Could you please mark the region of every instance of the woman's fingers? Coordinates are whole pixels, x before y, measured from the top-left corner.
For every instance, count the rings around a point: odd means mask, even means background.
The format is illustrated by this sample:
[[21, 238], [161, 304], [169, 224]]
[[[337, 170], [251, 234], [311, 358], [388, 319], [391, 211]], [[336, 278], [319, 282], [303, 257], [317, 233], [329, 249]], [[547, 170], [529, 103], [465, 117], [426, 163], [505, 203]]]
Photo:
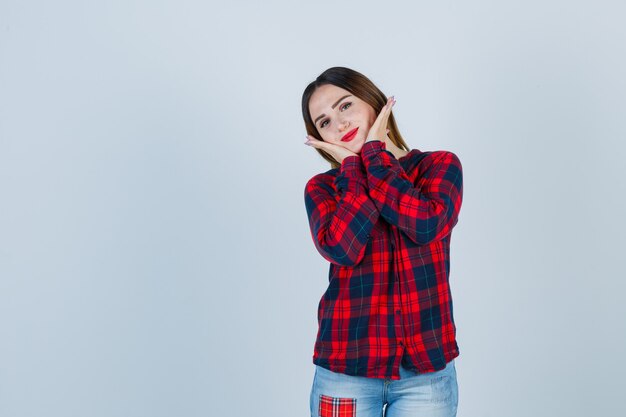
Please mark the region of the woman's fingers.
[[392, 107], [395, 102], [394, 96], [391, 96], [381, 110], [377, 118], [371, 128], [376, 129], [383, 125], [386, 126], [387, 121], [391, 112]]
[[307, 141], [304, 143], [316, 148], [321, 149], [325, 151], [331, 155], [337, 162], [341, 163], [344, 158], [351, 155], [358, 155], [341, 146], [322, 141], [315, 138], [307, 134]]
[[307, 135], [308, 140], [304, 143], [310, 146], [324, 150], [330, 153], [332, 152], [335, 145], [319, 140], [309, 135]]
[[322, 147], [323, 148], [328, 143], [319, 140], [309, 135], [306, 135], [307, 141], [306, 139], [305, 144], [318, 147]]
[[395, 104], [395, 100], [394, 96], [391, 96], [381, 110], [378, 116], [375, 121], [370, 128], [366, 141], [375, 140], [383, 140], [382, 137], [387, 137], [388, 132], [387, 125], [393, 104]]
[[381, 111], [383, 118], [383, 123], [386, 127], [386, 123], [389, 118], [392, 108], [395, 103], [395, 99], [394, 96], [393, 96], [388, 99], [388, 101], [382, 113]]

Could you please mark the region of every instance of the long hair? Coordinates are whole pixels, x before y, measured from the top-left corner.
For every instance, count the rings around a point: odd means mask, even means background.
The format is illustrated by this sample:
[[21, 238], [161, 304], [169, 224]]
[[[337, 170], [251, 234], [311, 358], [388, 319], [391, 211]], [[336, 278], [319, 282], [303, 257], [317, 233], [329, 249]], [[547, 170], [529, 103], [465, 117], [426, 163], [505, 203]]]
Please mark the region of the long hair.
[[[327, 84], [331, 84], [344, 89], [348, 91], [371, 106], [375, 111], [376, 115], [380, 114], [381, 110], [387, 102], [387, 98], [383, 92], [371, 81], [364, 75], [354, 70], [344, 67], [331, 67], [318, 76], [315, 81], [311, 82], [304, 90], [302, 98], [302, 111], [307, 133], [315, 138], [319, 140], [323, 140], [316, 127], [309, 111], [309, 102], [312, 95], [318, 87]], [[388, 119], [388, 123], [387, 128], [391, 131], [387, 134], [391, 140], [397, 147], [406, 151], [410, 151], [410, 149], [402, 137], [396, 124], [393, 112], [391, 112]], [[321, 149], [315, 148], [324, 159], [329, 162], [332, 168], [340, 168], [340, 163], [333, 158], [329, 153]]]

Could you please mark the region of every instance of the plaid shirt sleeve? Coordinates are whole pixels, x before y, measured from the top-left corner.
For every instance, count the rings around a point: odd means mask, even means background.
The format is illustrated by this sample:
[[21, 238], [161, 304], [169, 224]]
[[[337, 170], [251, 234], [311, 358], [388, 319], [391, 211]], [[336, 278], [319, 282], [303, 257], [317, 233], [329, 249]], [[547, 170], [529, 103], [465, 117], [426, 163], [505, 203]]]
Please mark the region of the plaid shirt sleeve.
[[339, 169], [338, 175], [334, 177], [326, 173], [318, 174], [307, 182], [304, 195], [306, 208], [308, 215], [311, 234], [316, 248], [325, 259], [332, 263], [343, 266], [355, 266], [363, 259], [369, 235], [379, 217], [379, 212], [367, 192], [367, 179], [360, 156], [353, 155], [344, 158]]
[[433, 160], [416, 184], [412, 183], [396, 158], [386, 148], [386, 143], [377, 139], [364, 144], [361, 150], [361, 156], [366, 172], [369, 194], [381, 215], [387, 222], [396, 226], [417, 245], [425, 245], [442, 238], [449, 234], [457, 222], [462, 200], [462, 167], [459, 159], [454, 153], [447, 151], [438, 151], [431, 154]]

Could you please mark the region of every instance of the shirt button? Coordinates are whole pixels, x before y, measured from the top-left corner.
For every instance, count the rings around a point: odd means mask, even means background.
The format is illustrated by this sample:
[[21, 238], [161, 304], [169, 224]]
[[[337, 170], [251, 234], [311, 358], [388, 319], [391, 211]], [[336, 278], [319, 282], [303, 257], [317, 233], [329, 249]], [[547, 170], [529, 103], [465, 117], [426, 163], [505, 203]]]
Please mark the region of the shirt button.
[[401, 340], [399, 340], [398, 343], [400, 346], [403, 346], [403, 341]]
[[395, 312], [396, 314], [400, 314], [401, 312], [401, 310], [396, 310]]

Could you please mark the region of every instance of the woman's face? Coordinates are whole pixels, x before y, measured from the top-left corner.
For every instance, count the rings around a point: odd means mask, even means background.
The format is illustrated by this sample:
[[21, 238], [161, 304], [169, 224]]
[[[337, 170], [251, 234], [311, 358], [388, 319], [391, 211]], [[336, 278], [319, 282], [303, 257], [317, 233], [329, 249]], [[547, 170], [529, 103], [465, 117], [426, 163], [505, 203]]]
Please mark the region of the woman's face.
[[323, 141], [341, 146], [357, 154], [360, 153], [361, 148], [365, 141], [370, 128], [376, 119], [377, 115], [372, 107], [346, 90], [331, 84], [326, 84], [316, 88], [309, 101], [309, 111], [319, 134]]

